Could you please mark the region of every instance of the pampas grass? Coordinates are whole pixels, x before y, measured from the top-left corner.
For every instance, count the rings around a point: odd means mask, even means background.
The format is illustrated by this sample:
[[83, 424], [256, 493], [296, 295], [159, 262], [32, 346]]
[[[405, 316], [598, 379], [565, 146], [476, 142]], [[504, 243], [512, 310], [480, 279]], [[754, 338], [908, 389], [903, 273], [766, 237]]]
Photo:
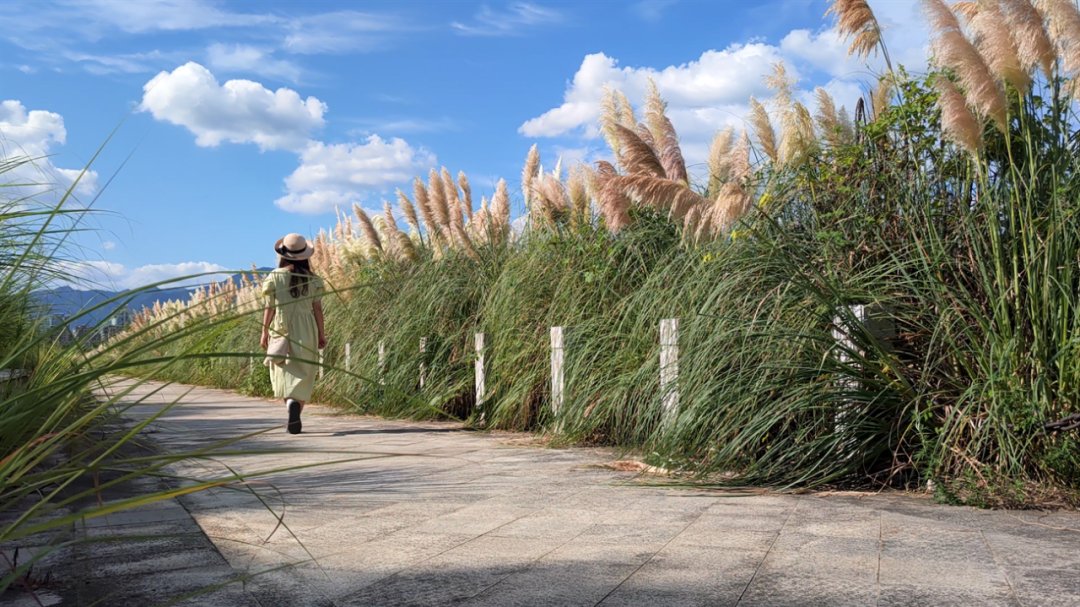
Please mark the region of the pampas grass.
[[750, 106], [750, 121], [756, 137], [761, 148], [767, 157], [775, 162], [778, 157], [776, 143], [776, 135], [769, 117], [768, 113], [762, 104], [752, 97], [749, 100]]
[[866, 58], [880, 47], [888, 63], [887, 52], [882, 41], [880, 27], [873, 12], [865, 0], [834, 0], [825, 15], [834, 14], [837, 18], [837, 30], [842, 36], [852, 38], [852, 42], [849, 48], [849, 54], [854, 54]]
[[618, 160], [621, 168], [628, 174], [643, 175], [660, 178], [666, 177], [666, 172], [654, 149], [633, 131], [621, 125], [613, 125], [613, 131], [620, 145], [621, 153]]
[[530, 148], [522, 171], [521, 182], [522, 191], [527, 211], [531, 204], [533, 191], [532, 184], [538, 173], [540, 164], [540, 157], [537, 144], [533, 144]]
[[989, 118], [1002, 133], [1007, 129], [1006, 103], [1003, 91], [999, 88], [987, 64], [978, 50], [964, 35], [956, 16], [942, 0], [923, 0], [934, 35], [935, 58], [944, 66], [956, 72], [963, 87], [968, 104], [979, 112], [981, 116]]
[[1030, 73], [1036, 68], [1040, 68], [1046, 78], [1051, 78], [1055, 56], [1054, 48], [1045, 28], [1042, 16], [1029, 0], [999, 0], [1005, 20], [1002, 25], [1011, 35], [1018, 51], [1018, 58], [1025, 72]]
[[1077, 82], [1080, 77], [1080, 10], [1072, 0], [1038, 0], [1038, 6], [1045, 15], [1049, 33], [1057, 47], [1063, 71], [1066, 76], [1071, 79], [1070, 94], [1075, 97], [1077, 93]]
[[945, 136], [959, 145], [973, 155], [978, 155], [982, 147], [982, 129], [979, 121], [968, 108], [964, 96], [948, 78], [941, 76], [934, 79], [934, 85], [939, 94], [939, 105], [941, 109], [942, 130]]
[[1021, 65], [1017, 48], [1005, 25], [1006, 20], [997, 0], [985, 1], [970, 4], [974, 5], [964, 13], [973, 34], [973, 42], [993, 74], [999, 79], [1008, 83], [1022, 93], [1026, 91], [1031, 81], [1027, 72]]

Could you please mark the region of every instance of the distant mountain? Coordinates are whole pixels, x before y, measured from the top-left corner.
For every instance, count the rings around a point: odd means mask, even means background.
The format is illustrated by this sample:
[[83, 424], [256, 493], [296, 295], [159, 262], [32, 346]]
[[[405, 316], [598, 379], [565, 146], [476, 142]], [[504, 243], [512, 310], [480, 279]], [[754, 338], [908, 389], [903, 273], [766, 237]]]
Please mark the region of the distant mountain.
[[[188, 301], [196, 287], [155, 288], [142, 290], [112, 291], [100, 289], [78, 289], [68, 286], [36, 291], [32, 294], [39, 307], [38, 313], [42, 316], [56, 316], [71, 320], [71, 327], [92, 326], [116, 314], [123, 307], [127, 313], [134, 313], [158, 303], [175, 300]], [[241, 273], [231, 277], [239, 284]], [[259, 271], [268, 271], [270, 268], [259, 268]], [[101, 308], [91, 310], [100, 304]]]

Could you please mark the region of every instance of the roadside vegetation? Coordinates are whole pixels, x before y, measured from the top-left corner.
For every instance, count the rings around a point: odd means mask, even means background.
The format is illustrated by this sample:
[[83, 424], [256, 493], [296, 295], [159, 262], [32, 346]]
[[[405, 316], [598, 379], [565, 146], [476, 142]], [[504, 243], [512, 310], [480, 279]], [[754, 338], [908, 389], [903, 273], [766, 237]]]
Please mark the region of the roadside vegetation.
[[[861, 100], [835, 100], [819, 88], [812, 108], [802, 104], [781, 64], [768, 79], [773, 98], [751, 101], [747, 130], [717, 133], [703, 178], [692, 179], [656, 88], [637, 109], [618, 90], [608, 92], [601, 124], [614, 162], [545, 170], [534, 146], [520, 178], [526, 217], [511, 224], [509, 188], [501, 181], [490, 200], [476, 202], [467, 177], [434, 170], [374, 217], [359, 207], [317, 238], [314, 265], [335, 290], [326, 298], [330, 343], [317, 399], [380, 415], [460, 418], [488, 428], [543, 431], [559, 442], [618, 445], [643, 451], [657, 464], [714, 482], [791, 486], [933, 487], [941, 500], [982, 505], [1076, 504], [1080, 485], [1080, 434], [1052, 421], [1076, 419], [1080, 397], [1080, 174], [1076, 104], [1080, 71], [1080, 14], [1072, 0], [923, 1], [933, 37], [932, 70], [918, 76], [891, 64], [874, 15], [862, 0], [835, 0], [830, 10], [858, 56], [883, 55], [888, 68]], [[162, 320], [213, 317], [206, 301], [226, 302], [237, 318], [151, 347], [163, 357], [178, 352], [247, 352], [257, 341], [255, 286], [225, 284], [206, 289], [191, 305], [145, 312], [133, 329], [162, 339]], [[160, 377], [267, 393], [260, 361], [238, 356], [197, 358], [159, 370]], [[666, 415], [659, 383], [658, 322], [679, 317], [679, 409]], [[551, 409], [548, 330], [557, 325], [567, 329], [567, 399], [557, 418]], [[487, 335], [487, 400], [479, 408], [473, 396], [473, 334]]]

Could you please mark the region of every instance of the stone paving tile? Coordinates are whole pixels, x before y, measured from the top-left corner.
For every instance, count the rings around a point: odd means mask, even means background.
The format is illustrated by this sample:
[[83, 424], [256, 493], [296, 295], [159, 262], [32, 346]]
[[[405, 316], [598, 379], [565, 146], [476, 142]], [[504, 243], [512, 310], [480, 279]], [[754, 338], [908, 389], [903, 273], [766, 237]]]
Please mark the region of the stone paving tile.
[[[1080, 534], [1078, 513], [1004, 513], [934, 505], [924, 498], [898, 494], [781, 494], [762, 491], [676, 489], [645, 485], [659, 479], [605, 469], [599, 465], [622, 457], [601, 449], [545, 449], [519, 435], [462, 431], [449, 424], [400, 422], [345, 415], [314, 407], [305, 412], [305, 433], [295, 438], [282, 432], [281, 407], [213, 390], [198, 389], [157, 423], [154, 440], [170, 448], [204, 445], [207, 440], [270, 426], [274, 429], [236, 446], [261, 452], [228, 458], [228, 464], [246, 472], [351, 457], [364, 459], [259, 478], [260, 492], [270, 509], [248, 494], [218, 489], [185, 497], [182, 501], [216, 545], [222, 562], [237, 575], [253, 574], [235, 604], [339, 606], [346, 605], [657, 605], [1079, 605]], [[107, 534], [111, 528], [145, 529], [141, 514], [116, 528], [103, 524], [85, 528], [87, 534]], [[176, 465], [176, 473], [223, 473], [211, 463]], [[153, 397], [158, 404], [179, 397], [185, 389], [173, 385]], [[179, 589], [184, 578], [174, 564], [160, 561]], [[131, 411], [144, 416], [157, 408], [147, 404]], [[292, 534], [276, 527], [281, 512]], [[205, 579], [219, 579], [220, 569], [208, 568]]]
[[[1019, 607], [1023, 604], [1007, 588], [975, 589], [935, 588], [917, 584], [895, 584], [881, 586], [877, 605], [881, 607], [924, 607], [928, 606], [941, 607]], [[1038, 606], [1046, 603], [1037, 603]]]
[[773, 572], [758, 572], [737, 604], [741, 607], [822, 607], [873, 606], [877, 600], [877, 586], [871, 581], [841, 577], [831, 577], [827, 575], [799, 575], [778, 571]]

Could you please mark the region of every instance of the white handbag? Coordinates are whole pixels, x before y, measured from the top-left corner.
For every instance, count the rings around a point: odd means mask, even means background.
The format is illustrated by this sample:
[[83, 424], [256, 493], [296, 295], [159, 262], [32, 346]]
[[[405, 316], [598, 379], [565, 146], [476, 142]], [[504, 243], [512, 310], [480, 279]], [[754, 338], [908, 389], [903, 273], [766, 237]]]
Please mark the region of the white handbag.
[[271, 364], [283, 365], [286, 363], [289, 352], [289, 342], [288, 337], [283, 336], [269, 338], [267, 349], [267, 356], [263, 363], [267, 366]]

